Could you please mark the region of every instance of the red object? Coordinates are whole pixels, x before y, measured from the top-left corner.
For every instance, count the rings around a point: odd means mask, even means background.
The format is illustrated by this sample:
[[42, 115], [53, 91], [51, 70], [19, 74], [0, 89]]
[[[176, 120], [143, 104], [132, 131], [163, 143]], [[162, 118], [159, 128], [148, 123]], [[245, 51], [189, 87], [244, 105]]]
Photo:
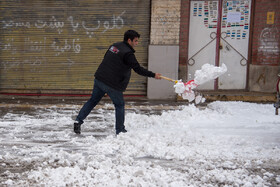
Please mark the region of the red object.
[[191, 85], [192, 84], [196, 86], [199, 86], [193, 82], [195, 81], [193, 80], [191, 80], [186, 83], [184, 83], [185, 87], [187, 85]]
[[198, 86], [195, 82], [194, 84], [194, 80], [191, 80], [186, 83], [184, 83], [185, 87], [189, 89], [187, 90], [190, 91], [194, 88]]

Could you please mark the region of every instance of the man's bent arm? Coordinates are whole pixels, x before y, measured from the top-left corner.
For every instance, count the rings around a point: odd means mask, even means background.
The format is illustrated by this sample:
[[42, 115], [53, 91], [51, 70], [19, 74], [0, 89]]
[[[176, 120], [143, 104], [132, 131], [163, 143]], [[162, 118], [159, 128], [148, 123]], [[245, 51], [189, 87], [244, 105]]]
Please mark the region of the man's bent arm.
[[138, 74], [144, 76], [150, 77], [154, 77], [154, 78], [156, 77], [156, 73], [153, 72], [146, 69], [142, 67], [141, 67], [136, 58], [134, 54], [128, 54], [125, 59], [125, 63], [129, 66]]

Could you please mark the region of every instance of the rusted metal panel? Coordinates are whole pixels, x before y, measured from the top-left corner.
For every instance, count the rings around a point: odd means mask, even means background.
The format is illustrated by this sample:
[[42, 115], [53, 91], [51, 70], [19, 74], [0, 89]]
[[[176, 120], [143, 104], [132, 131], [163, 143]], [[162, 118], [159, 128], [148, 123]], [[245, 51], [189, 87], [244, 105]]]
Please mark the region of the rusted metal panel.
[[[94, 73], [101, 61], [108, 47], [112, 43], [123, 40], [123, 33], [129, 29], [136, 29], [141, 35], [140, 45], [136, 48], [136, 56], [141, 65], [147, 67], [148, 58], [147, 55], [149, 40], [150, 6], [150, 1], [145, 0], [86, 0], [82, 1], [74, 0], [59, 0], [55, 1], [43, 0], [4, 0], [0, 2], [0, 26], [1, 30], [0, 37], [0, 92], [12, 91], [17, 92], [27, 91], [34, 92], [48, 93], [52, 90], [56, 93], [75, 92], [91, 90], [93, 85]], [[146, 90], [147, 78], [138, 75], [133, 72], [126, 94], [146, 94]]]

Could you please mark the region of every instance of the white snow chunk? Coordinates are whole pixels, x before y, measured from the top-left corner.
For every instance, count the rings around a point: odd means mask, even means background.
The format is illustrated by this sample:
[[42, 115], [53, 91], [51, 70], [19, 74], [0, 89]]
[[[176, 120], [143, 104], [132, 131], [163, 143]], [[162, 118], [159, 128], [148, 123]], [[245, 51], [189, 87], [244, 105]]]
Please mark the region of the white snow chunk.
[[220, 67], [215, 66], [210, 64], [204, 64], [200, 70], [196, 70], [195, 73], [195, 75], [194, 82], [199, 85], [203, 84], [211, 80], [213, 80], [217, 78], [223, 74], [227, 71], [227, 68], [225, 64], [221, 64], [223, 65]]

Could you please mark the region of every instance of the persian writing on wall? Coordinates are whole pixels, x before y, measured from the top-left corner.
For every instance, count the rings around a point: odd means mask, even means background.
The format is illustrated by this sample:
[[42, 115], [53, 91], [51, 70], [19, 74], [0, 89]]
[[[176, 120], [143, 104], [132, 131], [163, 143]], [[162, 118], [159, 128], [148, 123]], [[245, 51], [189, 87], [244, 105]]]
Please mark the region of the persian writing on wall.
[[44, 18], [31, 21], [28, 21], [28, 18], [6, 19], [0, 21], [0, 27], [2, 31], [0, 40], [1, 62], [1, 68], [17, 71], [21, 64], [27, 64], [33, 66], [36, 70], [35, 66], [39, 66], [48, 62], [50, 58], [55, 59], [66, 57], [66, 60], [57, 60], [57, 62], [68, 66], [75, 64], [75, 60], [70, 57], [72, 56], [81, 54], [84, 48], [87, 48], [86, 44], [103, 37], [110, 31], [119, 30], [123, 28], [125, 24], [124, 16], [126, 12], [125, 10], [116, 14], [107, 15], [101, 19], [90, 19], [84, 20], [80, 18], [75, 18], [75, 16], [64, 17], [58, 16], [47, 16]]

